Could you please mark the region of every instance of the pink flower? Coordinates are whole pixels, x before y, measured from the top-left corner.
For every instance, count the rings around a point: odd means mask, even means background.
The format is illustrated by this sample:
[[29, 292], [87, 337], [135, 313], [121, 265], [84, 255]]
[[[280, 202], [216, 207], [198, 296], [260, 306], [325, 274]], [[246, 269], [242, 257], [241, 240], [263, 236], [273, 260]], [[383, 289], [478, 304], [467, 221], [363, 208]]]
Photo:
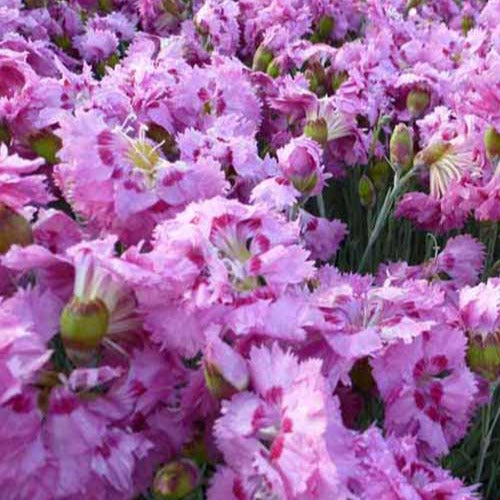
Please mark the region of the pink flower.
[[118, 49], [118, 39], [114, 33], [107, 29], [102, 29], [88, 28], [85, 34], [74, 38], [75, 46], [86, 61], [92, 63], [104, 61], [112, 55]]
[[348, 480], [354, 492], [363, 497], [382, 498], [389, 500], [401, 498], [418, 500], [422, 499], [430, 500], [441, 495], [447, 498], [470, 500], [477, 498], [475, 494], [475, 487], [465, 487], [460, 480], [452, 478], [448, 472], [419, 458], [414, 439], [408, 436], [399, 439], [392, 435], [385, 439], [377, 428], [373, 427], [355, 437], [353, 447], [359, 470], [355, 468]]
[[371, 360], [373, 374], [385, 404], [385, 428], [399, 436], [411, 434], [417, 437], [419, 447], [426, 456], [438, 456], [446, 453], [466, 432], [471, 414], [475, 407], [477, 390], [475, 379], [465, 363], [466, 338], [461, 331], [442, 325], [422, 334], [407, 344], [401, 342], [388, 347], [382, 354]]
[[43, 163], [42, 159], [33, 160], [29, 160], [21, 158], [16, 154], [10, 155], [6, 146], [3, 142], [0, 146], [0, 201], [15, 210], [19, 210], [25, 205], [29, 203], [39, 203], [41, 204], [49, 202], [52, 198], [45, 185], [46, 179], [44, 175], [32, 175]]
[[489, 335], [494, 335], [500, 327], [500, 283], [498, 279], [490, 279], [486, 282], [473, 287], [468, 286], [461, 289], [459, 293], [459, 306], [461, 319], [466, 330], [473, 336], [479, 335], [485, 342]]
[[221, 53], [227, 55], [233, 55], [236, 51], [240, 42], [240, 30], [238, 22], [238, 18], [240, 11], [238, 3], [233, 0], [225, 0], [221, 2], [213, 0], [207, 0], [196, 14], [194, 21], [204, 35], [208, 37], [210, 44]]
[[[222, 416], [215, 424], [216, 441], [227, 463], [241, 479], [237, 481], [233, 479], [233, 486], [238, 483], [243, 495], [259, 494], [285, 496], [292, 498], [316, 498], [312, 486], [320, 477], [331, 486], [329, 493], [334, 494], [336, 486], [340, 489], [335, 466], [329, 457], [323, 441], [327, 426], [325, 383], [320, 374], [320, 363], [314, 359], [299, 363], [293, 355], [282, 351], [275, 345], [270, 350], [266, 348], [253, 348], [250, 355], [249, 366], [253, 391], [237, 394], [229, 401], [223, 403]], [[224, 482], [228, 480], [229, 473], [225, 473]]]
[[480, 273], [484, 264], [484, 247], [479, 241], [468, 235], [460, 235], [449, 240], [441, 253], [437, 256], [436, 263], [436, 271], [446, 273], [454, 282], [457, 286], [472, 285], [478, 281]]
[[334, 257], [339, 247], [347, 232], [347, 225], [337, 219], [331, 220], [314, 216], [304, 211], [300, 211], [301, 232], [306, 248], [311, 251], [311, 258], [327, 261]]

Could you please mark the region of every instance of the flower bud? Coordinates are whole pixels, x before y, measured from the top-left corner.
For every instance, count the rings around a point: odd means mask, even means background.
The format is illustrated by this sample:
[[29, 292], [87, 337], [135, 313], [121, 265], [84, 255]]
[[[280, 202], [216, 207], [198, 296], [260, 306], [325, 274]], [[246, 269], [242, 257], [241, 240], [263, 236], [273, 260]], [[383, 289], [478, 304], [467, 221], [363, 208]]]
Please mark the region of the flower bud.
[[328, 127], [325, 119], [320, 118], [313, 120], [309, 120], [306, 124], [304, 128], [304, 135], [314, 140], [320, 144], [325, 145], [328, 140]]
[[30, 138], [30, 145], [32, 150], [39, 156], [45, 159], [48, 164], [57, 164], [59, 161], [57, 157], [57, 152], [61, 149], [62, 145], [61, 139], [48, 130]]
[[467, 355], [468, 362], [471, 369], [488, 380], [495, 381], [500, 377], [500, 331], [495, 335], [490, 335], [484, 340], [479, 337], [471, 337], [469, 340]]
[[484, 145], [488, 156], [492, 161], [500, 158], [500, 134], [493, 126], [489, 126], [486, 130], [484, 134]]
[[82, 301], [74, 296], [67, 304], [63, 310], [60, 319], [60, 331], [63, 344], [68, 355], [76, 364], [85, 364], [93, 357], [101, 342], [108, 330], [109, 322], [109, 312], [104, 302], [99, 298], [87, 301]]
[[470, 30], [474, 27], [475, 23], [474, 19], [472, 16], [468, 15], [464, 15], [462, 19], [461, 24], [462, 31], [464, 35], [467, 35]]
[[324, 175], [321, 168], [322, 150], [316, 142], [306, 137], [294, 138], [285, 146], [277, 152], [280, 167], [284, 175], [293, 185], [298, 191], [304, 194], [309, 194], [319, 192], [322, 188], [324, 184]]
[[281, 69], [279, 63], [278, 63], [275, 58], [267, 67], [267, 74], [273, 78], [277, 78], [281, 73]]
[[336, 92], [344, 82], [348, 80], [349, 76], [347, 72], [343, 71], [339, 71], [341, 72], [334, 72], [331, 76], [331, 88], [332, 92]]
[[13, 244], [14, 245], [27, 246], [33, 242], [33, 237], [30, 223], [21, 215], [17, 213], [2, 203], [0, 203], [0, 255], [6, 254]]
[[181, 500], [191, 493], [198, 485], [200, 477], [199, 471], [195, 463], [187, 459], [180, 459], [168, 463], [157, 471], [153, 483], [152, 491], [155, 500]]
[[412, 116], [412, 117], [417, 118], [426, 110], [430, 103], [430, 95], [426, 90], [416, 89], [409, 92], [407, 96], [406, 105], [408, 110]]
[[252, 67], [253, 70], [256, 71], [266, 72], [269, 65], [274, 58], [273, 53], [263, 45], [260, 45], [255, 52]]
[[395, 128], [391, 136], [390, 143], [390, 160], [393, 165], [403, 170], [403, 171], [408, 170], [411, 166], [413, 158], [413, 141], [411, 133], [407, 126], [403, 124], [398, 124]]
[[312, 43], [319, 42], [325, 42], [329, 39], [333, 29], [334, 29], [335, 23], [334, 19], [331, 16], [323, 15], [320, 19], [318, 23], [317, 27], [311, 38]]
[[366, 208], [371, 208], [375, 205], [376, 199], [376, 192], [372, 182], [368, 176], [364, 174], [360, 179], [358, 186], [358, 192], [360, 200], [362, 206]]
[[380, 160], [372, 164], [371, 164], [368, 170], [368, 175], [373, 183], [377, 191], [383, 191], [387, 186], [390, 178], [391, 170], [391, 166], [384, 160]]

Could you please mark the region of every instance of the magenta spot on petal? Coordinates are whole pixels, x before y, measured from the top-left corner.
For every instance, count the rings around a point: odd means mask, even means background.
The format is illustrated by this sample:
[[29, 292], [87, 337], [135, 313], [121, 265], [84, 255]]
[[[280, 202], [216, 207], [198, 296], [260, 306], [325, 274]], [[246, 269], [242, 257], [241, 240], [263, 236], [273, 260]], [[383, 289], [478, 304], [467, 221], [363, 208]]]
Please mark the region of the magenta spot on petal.
[[437, 405], [439, 404], [443, 395], [443, 389], [441, 384], [439, 383], [433, 383], [430, 390], [430, 395], [433, 402]]
[[15, 96], [18, 92], [22, 90], [26, 82], [25, 78], [22, 72], [12, 66], [8, 65], [0, 66], [0, 97], [4, 97], [11, 98]]
[[439, 422], [440, 421], [439, 414], [436, 407], [428, 407], [425, 412], [429, 418], [435, 422]]
[[418, 391], [415, 391], [414, 396], [415, 403], [418, 409], [423, 410], [423, 409], [425, 406], [425, 399], [422, 393]]
[[281, 427], [283, 432], [286, 433], [291, 432], [293, 427], [293, 424], [290, 418], [285, 418], [283, 421], [283, 422]]
[[270, 452], [270, 460], [274, 460], [278, 459], [281, 455], [284, 448], [284, 440], [283, 436], [278, 436], [274, 441], [271, 447]]

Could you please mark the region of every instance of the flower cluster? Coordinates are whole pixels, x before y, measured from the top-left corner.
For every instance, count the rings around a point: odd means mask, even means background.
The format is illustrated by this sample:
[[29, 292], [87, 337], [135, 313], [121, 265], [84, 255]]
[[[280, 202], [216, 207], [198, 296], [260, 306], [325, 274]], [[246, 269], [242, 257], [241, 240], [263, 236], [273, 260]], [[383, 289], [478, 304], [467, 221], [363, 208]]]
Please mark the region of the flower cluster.
[[[466, 435], [477, 408], [487, 400], [485, 386], [500, 378], [500, 281], [491, 271], [500, 214], [500, 1], [471, 0], [460, 6], [452, 0], [407, 1], [269, 0], [0, 0], [0, 419], [0, 489], [2, 498], [18, 500], [159, 498], [173, 500], [196, 494], [211, 499], [476, 499], [478, 485], [467, 485], [436, 464]], [[389, 217], [388, 238], [403, 226], [430, 232], [419, 259], [389, 261], [379, 237]], [[368, 261], [373, 273], [361, 274]]]

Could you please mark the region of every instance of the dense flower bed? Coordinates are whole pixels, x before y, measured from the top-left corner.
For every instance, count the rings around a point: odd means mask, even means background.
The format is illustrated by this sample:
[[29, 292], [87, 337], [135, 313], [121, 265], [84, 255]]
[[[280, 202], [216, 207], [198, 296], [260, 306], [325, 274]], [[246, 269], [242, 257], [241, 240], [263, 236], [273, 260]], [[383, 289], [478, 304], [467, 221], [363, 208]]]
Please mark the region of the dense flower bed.
[[[223, 500], [320, 499], [466, 499], [495, 494], [495, 480], [484, 466], [499, 414], [491, 397], [500, 374], [500, 280], [498, 276], [498, 224], [500, 213], [500, 0], [379, 0], [0, 0], [0, 497], [4, 500], [179, 498]], [[480, 407], [483, 414], [480, 451], [472, 474], [451, 473], [445, 457], [470, 434]]]

